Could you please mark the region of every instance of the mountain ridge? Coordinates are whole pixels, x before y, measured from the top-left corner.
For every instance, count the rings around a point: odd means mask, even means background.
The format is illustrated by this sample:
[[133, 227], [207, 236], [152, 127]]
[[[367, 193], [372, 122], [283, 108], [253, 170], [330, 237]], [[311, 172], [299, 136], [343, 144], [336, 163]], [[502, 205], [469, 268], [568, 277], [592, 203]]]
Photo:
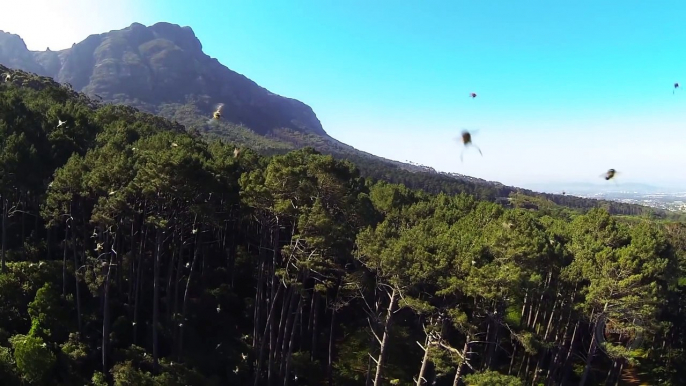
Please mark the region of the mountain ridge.
[[209, 116], [216, 103], [225, 103], [224, 118], [233, 122], [242, 122], [260, 134], [266, 134], [276, 127], [283, 127], [328, 137], [311, 107], [298, 100], [278, 95], [260, 86], [245, 76], [230, 69], [202, 51], [202, 44], [190, 27], [163, 22], [159, 22], [147, 27], [139, 23], [134, 23], [124, 29], [89, 35], [86, 39], [66, 49], [58, 51], [30, 51], [19, 35], [0, 31], [0, 62], [12, 68], [16, 68], [53, 78], [60, 83], [67, 83], [76, 90], [114, 102], [127, 102], [127, 97], [134, 97], [128, 104], [152, 112], [162, 103], [183, 103], [194, 97], [200, 101], [199, 108]]

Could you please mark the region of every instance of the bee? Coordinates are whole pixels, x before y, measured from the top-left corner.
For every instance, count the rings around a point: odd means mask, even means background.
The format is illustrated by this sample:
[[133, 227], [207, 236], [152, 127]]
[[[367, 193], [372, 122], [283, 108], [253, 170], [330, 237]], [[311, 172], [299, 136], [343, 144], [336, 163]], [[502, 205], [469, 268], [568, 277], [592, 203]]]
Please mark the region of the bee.
[[[618, 172], [614, 169], [609, 169], [608, 171], [600, 176], [601, 177], [608, 181], [614, 178], [620, 172]], [[615, 182], [616, 184], [616, 179]]]
[[473, 92], [471, 92], [470, 95], [470, 97], [474, 99], [475, 98], [477, 97], [477, 94]]
[[221, 113], [224, 105], [222, 102], [215, 107], [215, 111], [213, 114], [213, 119], [218, 120], [221, 118]]
[[457, 140], [461, 140], [465, 147], [462, 151], [461, 156], [461, 160], [463, 163], [463, 156], [464, 152], [468, 146], [472, 146], [476, 148], [482, 156], [483, 156], [482, 152], [479, 147], [473, 144], [472, 139], [472, 135], [469, 131], [465, 130], [463, 130], [461, 134], [461, 138]]
[[677, 82], [674, 83], [674, 86], [673, 95], [675, 92], [679, 87], [679, 83]]

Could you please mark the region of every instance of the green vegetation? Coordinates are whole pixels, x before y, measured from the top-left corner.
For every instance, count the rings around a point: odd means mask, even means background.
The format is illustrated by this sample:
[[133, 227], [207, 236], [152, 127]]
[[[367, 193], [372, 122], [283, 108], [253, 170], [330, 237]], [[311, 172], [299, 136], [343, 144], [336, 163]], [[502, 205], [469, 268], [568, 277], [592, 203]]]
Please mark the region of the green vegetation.
[[[45, 78], [22, 80], [20, 76], [0, 86], [0, 375], [3, 385], [304, 385], [492, 385], [613, 384], [628, 374], [652, 385], [678, 385], [686, 376], [684, 351], [686, 320], [685, 276], [686, 224], [646, 216], [630, 221], [614, 217], [602, 207], [580, 212], [541, 197], [512, 193], [507, 206], [482, 199], [503, 197], [486, 186], [439, 179], [360, 164], [375, 179], [364, 178], [354, 164], [307, 148], [267, 157], [220, 140], [207, 141], [181, 125], [128, 107], [99, 104]], [[624, 335], [602, 333], [601, 322]], [[407, 186], [382, 180], [407, 180]]]

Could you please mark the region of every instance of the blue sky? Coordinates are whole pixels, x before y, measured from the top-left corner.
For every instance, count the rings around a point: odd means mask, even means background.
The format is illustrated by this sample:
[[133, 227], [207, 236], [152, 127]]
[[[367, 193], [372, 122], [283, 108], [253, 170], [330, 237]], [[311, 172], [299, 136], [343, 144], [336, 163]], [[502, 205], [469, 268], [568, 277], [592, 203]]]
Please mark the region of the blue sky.
[[[539, 0], [503, 1], [315, 0], [273, 1], [259, 0], [213, 1], [149, 0], [93, 3], [85, 0], [64, 0], [39, 22], [0, 16], [0, 28], [22, 35], [30, 49], [65, 48], [91, 34], [126, 27], [135, 21], [147, 24], [164, 21], [191, 26], [203, 44], [206, 53], [273, 92], [300, 100], [311, 106], [330, 135], [357, 148], [392, 159], [414, 161], [437, 168], [520, 186], [538, 182], [603, 182], [598, 176], [610, 167], [622, 171], [621, 180], [659, 185], [686, 185], [686, 95], [671, 92], [674, 81], [686, 82], [686, 1], [559, 1]], [[460, 163], [461, 145], [454, 141], [462, 129], [478, 130], [473, 140], [484, 152], [468, 151]], [[83, 24], [75, 22], [87, 15], [96, 15]], [[28, 0], [22, 3], [43, 3], [49, 0]], [[472, 90], [480, 95], [474, 100], [468, 97]]]

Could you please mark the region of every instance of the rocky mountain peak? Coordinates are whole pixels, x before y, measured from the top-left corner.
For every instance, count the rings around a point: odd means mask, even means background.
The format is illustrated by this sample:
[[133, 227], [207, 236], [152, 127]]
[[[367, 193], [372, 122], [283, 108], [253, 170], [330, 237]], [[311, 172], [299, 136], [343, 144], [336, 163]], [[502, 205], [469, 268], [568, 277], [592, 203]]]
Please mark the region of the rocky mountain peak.
[[210, 115], [215, 104], [225, 103], [224, 118], [229, 121], [243, 124], [260, 134], [266, 134], [277, 128], [286, 128], [302, 132], [327, 136], [315, 114], [310, 107], [299, 101], [277, 95], [261, 87], [246, 77], [231, 70], [203, 52], [202, 44], [191, 28], [165, 22], [159, 22], [150, 26], [134, 23], [123, 29], [92, 35], [68, 49], [57, 51], [29, 51], [20, 36], [0, 32], [0, 64], [54, 78], [59, 82], [71, 84], [74, 89], [92, 95], [98, 95], [106, 101], [131, 104], [154, 113], [162, 105], [173, 103], [184, 104], [191, 100], [195, 101], [199, 110]]

